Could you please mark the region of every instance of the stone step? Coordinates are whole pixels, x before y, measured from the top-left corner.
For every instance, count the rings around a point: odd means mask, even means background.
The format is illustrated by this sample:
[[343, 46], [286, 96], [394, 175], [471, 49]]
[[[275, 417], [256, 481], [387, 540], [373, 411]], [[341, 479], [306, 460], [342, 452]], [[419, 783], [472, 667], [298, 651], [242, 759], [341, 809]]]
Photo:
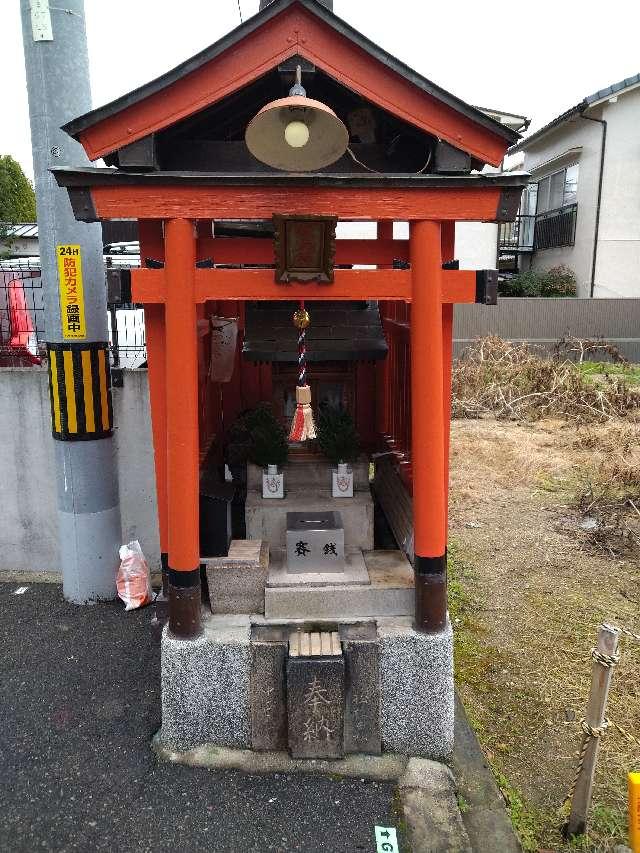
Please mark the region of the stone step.
[[266, 587], [321, 587], [341, 585], [369, 585], [370, 582], [362, 551], [358, 550], [346, 553], [344, 572], [313, 572], [297, 573], [288, 571], [286, 560], [286, 552], [275, 548], [273, 554], [270, 558], [269, 570]]
[[374, 551], [363, 554], [370, 578], [370, 585], [338, 584], [312, 587], [305, 585], [273, 588], [268, 586], [265, 590], [265, 618], [270, 619], [335, 619], [382, 616], [411, 616], [414, 611], [413, 573], [410, 565], [402, 553], [398, 551]]

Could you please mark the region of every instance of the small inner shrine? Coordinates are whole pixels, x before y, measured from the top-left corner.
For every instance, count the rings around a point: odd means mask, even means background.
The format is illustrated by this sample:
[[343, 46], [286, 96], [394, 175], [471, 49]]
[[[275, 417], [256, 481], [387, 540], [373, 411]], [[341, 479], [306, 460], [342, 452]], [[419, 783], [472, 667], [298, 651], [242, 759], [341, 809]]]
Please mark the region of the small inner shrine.
[[453, 744], [452, 634], [446, 604], [447, 509], [452, 318], [454, 303], [496, 304], [497, 272], [460, 270], [454, 256], [456, 221], [505, 222], [515, 217], [526, 175], [492, 172], [518, 135], [413, 71], [334, 15], [330, 4], [311, 0], [274, 0], [222, 40], [151, 83], [68, 124], [64, 129], [107, 168], [58, 169], [54, 173], [80, 221], [138, 220], [141, 268], [131, 272], [132, 301], [144, 306], [160, 540], [169, 620], [162, 637], [162, 727], [157, 739], [172, 750], [186, 750], [203, 743], [259, 750], [288, 750], [294, 758], [339, 758], [347, 754], [393, 752], [434, 757], [448, 756]]

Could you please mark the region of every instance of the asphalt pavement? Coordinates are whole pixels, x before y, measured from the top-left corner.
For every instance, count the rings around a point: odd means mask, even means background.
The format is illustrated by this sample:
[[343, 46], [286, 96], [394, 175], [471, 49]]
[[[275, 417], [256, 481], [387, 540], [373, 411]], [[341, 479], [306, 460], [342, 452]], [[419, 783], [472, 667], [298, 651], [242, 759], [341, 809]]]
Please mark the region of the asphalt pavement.
[[[309, 853], [376, 851], [374, 825], [397, 826], [393, 783], [341, 779], [297, 774], [249, 775], [236, 771], [217, 772], [160, 762], [150, 748], [151, 738], [160, 726], [159, 631], [152, 624], [152, 608], [126, 613], [120, 603], [81, 607], [64, 602], [59, 584], [0, 583], [0, 852], [16, 853], [46, 851], [189, 853], [249, 853], [267, 851], [302, 851]], [[29, 587], [23, 594], [15, 594], [22, 585]]]

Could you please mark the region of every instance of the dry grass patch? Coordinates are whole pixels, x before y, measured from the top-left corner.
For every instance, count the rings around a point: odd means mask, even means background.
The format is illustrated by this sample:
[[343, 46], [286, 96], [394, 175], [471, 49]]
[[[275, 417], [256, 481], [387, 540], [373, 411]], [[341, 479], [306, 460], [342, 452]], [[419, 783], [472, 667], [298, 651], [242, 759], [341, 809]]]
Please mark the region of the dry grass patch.
[[626, 554], [640, 556], [640, 425], [633, 423], [620, 424], [615, 422], [600, 430], [584, 429], [577, 435], [573, 446], [581, 461], [574, 502], [574, 506], [582, 515], [579, 525], [585, 541], [591, 544], [595, 549], [614, 557]]
[[[626, 837], [626, 771], [640, 768], [640, 745], [612, 731], [604, 740], [598, 768], [590, 837], [567, 846], [559, 835], [563, 802], [573, 775], [580, 738], [579, 724], [588, 694], [591, 666], [589, 655], [600, 622], [607, 620], [637, 628], [640, 613], [638, 586], [640, 575], [633, 539], [625, 548], [601, 548], [580, 524], [585, 517], [580, 496], [585, 483], [625, 501], [635, 487], [637, 425], [617, 420], [580, 430], [563, 420], [521, 424], [484, 419], [453, 422], [450, 522], [454, 546], [452, 557], [452, 610], [456, 632], [456, 664], [458, 688], [499, 781], [526, 850], [570, 850], [609, 851]], [[640, 733], [640, 647], [623, 641], [621, 662], [614, 675], [609, 716], [629, 733]]]
[[546, 358], [527, 344], [516, 345], [495, 336], [489, 336], [475, 342], [454, 365], [452, 381], [454, 418], [473, 418], [492, 413], [496, 418], [521, 419], [561, 418], [584, 423], [599, 422], [615, 417], [623, 417], [638, 410], [640, 403], [640, 393], [630, 385], [624, 371], [595, 376], [585, 372], [582, 365], [566, 357]]

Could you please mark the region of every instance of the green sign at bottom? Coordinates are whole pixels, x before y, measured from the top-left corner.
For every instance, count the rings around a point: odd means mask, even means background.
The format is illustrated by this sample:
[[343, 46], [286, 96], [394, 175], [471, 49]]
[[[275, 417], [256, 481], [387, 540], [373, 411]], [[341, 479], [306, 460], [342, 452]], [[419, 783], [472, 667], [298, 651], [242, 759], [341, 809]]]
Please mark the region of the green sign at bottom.
[[375, 826], [375, 833], [377, 849], [377, 853], [399, 853], [396, 829], [393, 827], [387, 827]]

